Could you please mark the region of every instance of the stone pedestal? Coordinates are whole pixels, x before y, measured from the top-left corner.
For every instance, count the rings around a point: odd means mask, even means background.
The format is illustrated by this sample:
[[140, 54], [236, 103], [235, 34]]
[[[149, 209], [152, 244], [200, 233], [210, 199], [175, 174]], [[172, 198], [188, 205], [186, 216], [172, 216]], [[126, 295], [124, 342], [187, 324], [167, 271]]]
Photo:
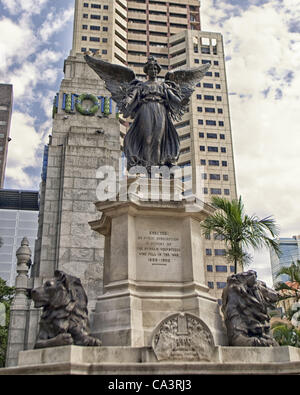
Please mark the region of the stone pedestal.
[[210, 330], [217, 345], [226, 345], [225, 331], [216, 299], [209, 294], [209, 289], [205, 284], [205, 277], [201, 230], [199, 224], [215, 210], [210, 206], [194, 198], [180, 200], [182, 190], [176, 180], [150, 180], [146, 178], [131, 179], [125, 194], [120, 195], [116, 201], [97, 202], [96, 207], [102, 214], [101, 220], [90, 222], [91, 229], [105, 236], [104, 269], [104, 294], [97, 299], [93, 321], [92, 333], [101, 339], [104, 346], [121, 346], [142, 347], [151, 345], [153, 331], [161, 321], [172, 313], [189, 312], [199, 317]]
[[[131, 347], [93, 347], [64, 346], [37, 350], [23, 351], [19, 353], [18, 367], [0, 369], [0, 375], [112, 375], [123, 381], [125, 375], [179, 375], [178, 379], [184, 375], [273, 375], [300, 374], [300, 349], [292, 347], [226, 347], [216, 346], [210, 361], [172, 361], [168, 360], [159, 362], [150, 347], [137, 348]], [[145, 380], [141, 377], [140, 381]]]

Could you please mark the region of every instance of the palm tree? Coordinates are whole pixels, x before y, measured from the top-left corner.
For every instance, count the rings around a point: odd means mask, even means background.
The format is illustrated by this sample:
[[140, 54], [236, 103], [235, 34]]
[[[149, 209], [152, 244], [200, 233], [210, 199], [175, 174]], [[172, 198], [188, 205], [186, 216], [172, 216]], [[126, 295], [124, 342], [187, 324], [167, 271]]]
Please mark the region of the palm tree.
[[[241, 198], [230, 201], [224, 198], [216, 197], [212, 197], [212, 204], [217, 210], [214, 214], [206, 218], [201, 224], [202, 229], [205, 236], [209, 236], [212, 231], [216, 232], [225, 242], [227, 247], [226, 254], [229, 260], [233, 262], [235, 273], [237, 273], [237, 268], [239, 263], [242, 267], [252, 259], [249, 254], [245, 252], [245, 248], [251, 247], [257, 249], [264, 247], [268, 247], [273, 249], [278, 256], [280, 253], [279, 244], [273, 239], [278, 236], [278, 230], [274, 220], [270, 216], [260, 220], [256, 215], [248, 216], [244, 211], [244, 206]], [[268, 237], [268, 232], [272, 236]]]
[[290, 279], [291, 285], [290, 285], [285, 282], [280, 282], [275, 285], [276, 290], [280, 290], [285, 289], [289, 290], [293, 292], [296, 298], [296, 301], [298, 301], [300, 297], [300, 291], [298, 287], [297, 288], [297, 284], [300, 285], [300, 260], [297, 260], [297, 263], [293, 262], [290, 266], [286, 267], [282, 267], [277, 274], [276, 277], [278, 277], [281, 275], [287, 275]]

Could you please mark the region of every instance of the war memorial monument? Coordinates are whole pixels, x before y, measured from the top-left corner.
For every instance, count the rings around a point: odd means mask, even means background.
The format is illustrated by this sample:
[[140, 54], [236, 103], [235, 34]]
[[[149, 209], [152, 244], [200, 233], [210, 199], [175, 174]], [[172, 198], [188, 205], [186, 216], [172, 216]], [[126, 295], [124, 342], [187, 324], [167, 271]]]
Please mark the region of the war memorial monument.
[[279, 347], [270, 333], [268, 310], [277, 300], [277, 294], [256, 278], [256, 273], [252, 271], [234, 274], [228, 278], [228, 283], [223, 292], [222, 310], [205, 285], [204, 262], [202, 247], [203, 238], [199, 223], [214, 212], [214, 208], [195, 197], [183, 198], [182, 185], [171, 171], [176, 164], [180, 146], [177, 133], [171, 120], [183, 114], [196, 83], [203, 77], [209, 66], [169, 72], [162, 83], [156, 79], [161, 67], [154, 57], [149, 57], [144, 69], [148, 77], [146, 81], [136, 80], [133, 70], [86, 55], [84, 60], [105, 82], [121, 112], [132, 117], [133, 121], [124, 142], [124, 150], [127, 161], [127, 183], [122, 185], [114, 199], [101, 199], [94, 203], [100, 216], [88, 222], [92, 230], [104, 236], [104, 255], [103, 294], [97, 298], [93, 314], [93, 323], [89, 324], [88, 299], [80, 278], [58, 269], [39, 286], [28, 290], [29, 280], [27, 276], [31, 252], [26, 237], [17, 253], [18, 263], [17, 290], [11, 318], [18, 321], [18, 309], [29, 296], [36, 310], [43, 308], [33, 349], [19, 352], [17, 366], [1, 369], [1, 374], [219, 374], [300, 373], [300, 350], [292, 347]]

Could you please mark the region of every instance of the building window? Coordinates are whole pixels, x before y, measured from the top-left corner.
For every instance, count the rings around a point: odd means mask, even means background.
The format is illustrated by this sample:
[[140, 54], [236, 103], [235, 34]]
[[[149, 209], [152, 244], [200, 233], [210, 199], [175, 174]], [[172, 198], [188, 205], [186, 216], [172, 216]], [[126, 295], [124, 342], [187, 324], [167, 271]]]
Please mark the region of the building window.
[[220, 73], [219, 72], [215, 72], [215, 77], [220, 77]]
[[215, 256], [225, 256], [226, 254], [226, 250], [224, 249], [216, 249], [214, 250]]
[[230, 195], [230, 190], [228, 189], [224, 189], [224, 195], [228, 195], [226, 196]]
[[208, 189], [209, 188], [205, 187], [203, 189], [203, 194], [208, 194]]
[[222, 101], [222, 97], [221, 96], [217, 96], [217, 101]]
[[214, 101], [214, 96], [208, 95], [204, 95], [204, 100]]
[[197, 111], [200, 112], [202, 112], [202, 107], [197, 107]]
[[205, 112], [210, 113], [215, 113], [215, 108], [205, 107]]
[[201, 47], [201, 53], [204, 54], [210, 54], [210, 47]]
[[202, 95], [201, 94], [197, 94], [197, 96], [196, 96], [198, 100], [201, 100], [202, 99]]
[[218, 66], [219, 64], [219, 62], [218, 61], [214, 61], [214, 65]]
[[200, 162], [201, 165], [205, 166], [206, 164], [206, 160], [205, 159], [201, 159]]
[[100, 38], [98, 37], [90, 37], [90, 41], [95, 42], [100, 42]]
[[227, 272], [227, 266], [221, 265], [216, 265], [216, 272]]
[[204, 138], [204, 133], [203, 132], [199, 132], [199, 136], [200, 138]]
[[210, 180], [220, 180], [220, 174], [210, 174], [209, 176]]
[[91, 8], [94, 8], [101, 9], [101, 5], [97, 4], [91, 4]]
[[212, 249], [208, 248], [204, 251], [206, 251], [206, 255], [208, 256], [212, 256]]
[[100, 31], [100, 26], [90, 26], [90, 30], [93, 30]]
[[100, 20], [100, 15], [97, 15], [91, 14], [90, 18], [92, 19], [99, 20]]
[[223, 167], [227, 167], [227, 161], [222, 161], [222, 165]]
[[211, 265], [207, 265], [207, 271], [209, 272], [213, 272], [213, 266]]
[[216, 147], [208, 146], [207, 148], [208, 152], [218, 152], [218, 147]]
[[85, 7], [89, 7], [89, 4], [88, 3], [84, 3], [83, 6]]
[[206, 125], [209, 126], [216, 126], [216, 121], [212, 120], [206, 120]]
[[220, 84], [216, 84], [216, 89], [221, 89], [221, 85]]
[[213, 90], [213, 84], [211, 83], [203, 83], [203, 88], [212, 88]]
[[205, 151], [205, 146], [200, 146], [200, 151]]
[[218, 108], [218, 112], [219, 114], [223, 114], [223, 109], [222, 108]]
[[209, 280], [208, 285], [208, 286], [210, 289], [214, 289], [214, 282], [210, 282]]
[[82, 37], [82, 41], [87, 41], [87, 36], [82, 36], [81, 39]]
[[218, 289], [222, 289], [225, 288], [227, 283], [225, 282], [217, 282], [217, 287]]
[[223, 181], [228, 181], [229, 180], [229, 176], [225, 174], [224, 176], [223, 174]]
[[210, 166], [219, 166], [219, 161], [217, 160], [209, 160], [208, 162]]
[[225, 135], [224, 134], [220, 134], [220, 139], [225, 139]]
[[85, 30], [89, 29], [88, 28], [88, 25], [82, 25], [82, 29]]
[[210, 191], [211, 194], [214, 195], [221, 195], [222, 193], [221, 189], [219, 188], [211, 188]]
[[207, 138], [216, 139], [217, 139], [217, 134], [215, 133], [207, 133]]
[[83, 14], [83, 18], [88, 18], [88, 14]]
[[218, 123], [220, 127], [224, 127], [224, 121], [219, 121]]
[[221, 151], [222, 153], [226, 153], [226, 147], [221, 147]]

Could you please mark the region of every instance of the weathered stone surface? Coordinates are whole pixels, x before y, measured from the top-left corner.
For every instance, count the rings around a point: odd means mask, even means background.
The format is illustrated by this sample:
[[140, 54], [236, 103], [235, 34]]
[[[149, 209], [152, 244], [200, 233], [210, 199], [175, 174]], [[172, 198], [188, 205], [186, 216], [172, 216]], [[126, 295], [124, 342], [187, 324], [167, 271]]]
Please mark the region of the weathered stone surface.
[[176, 313], [166, 318], [158, 325], [153, 334], [152, 346], [156, 356], [159, 361], [165, 360], [174, 361], [210, 361], [212, 360], [215, 349], [213, 337], [209, 329], [205, 323], [196, 316], [189, 313]]
[[300, 374], [300, 349], [292, 347], [275, 347], [271, 348], [265, 347], [216, 347], [213, 361], [209, 362], [201, 361], [196, 362], [186, 361], [164, 361], [158, 362], [151, 348], [115, 347], [81, 347], [73, 345], [37, 350], [20, 351], [18, 367], [0, 369], [0, 375], [41, 375], [73, 374], [96, 375], [110, 375], [119, 376], [128, 374], [141, 375], [189, 375], [193, 374], [202, 375], [235, 375], [239, 374], [266, 375]]

